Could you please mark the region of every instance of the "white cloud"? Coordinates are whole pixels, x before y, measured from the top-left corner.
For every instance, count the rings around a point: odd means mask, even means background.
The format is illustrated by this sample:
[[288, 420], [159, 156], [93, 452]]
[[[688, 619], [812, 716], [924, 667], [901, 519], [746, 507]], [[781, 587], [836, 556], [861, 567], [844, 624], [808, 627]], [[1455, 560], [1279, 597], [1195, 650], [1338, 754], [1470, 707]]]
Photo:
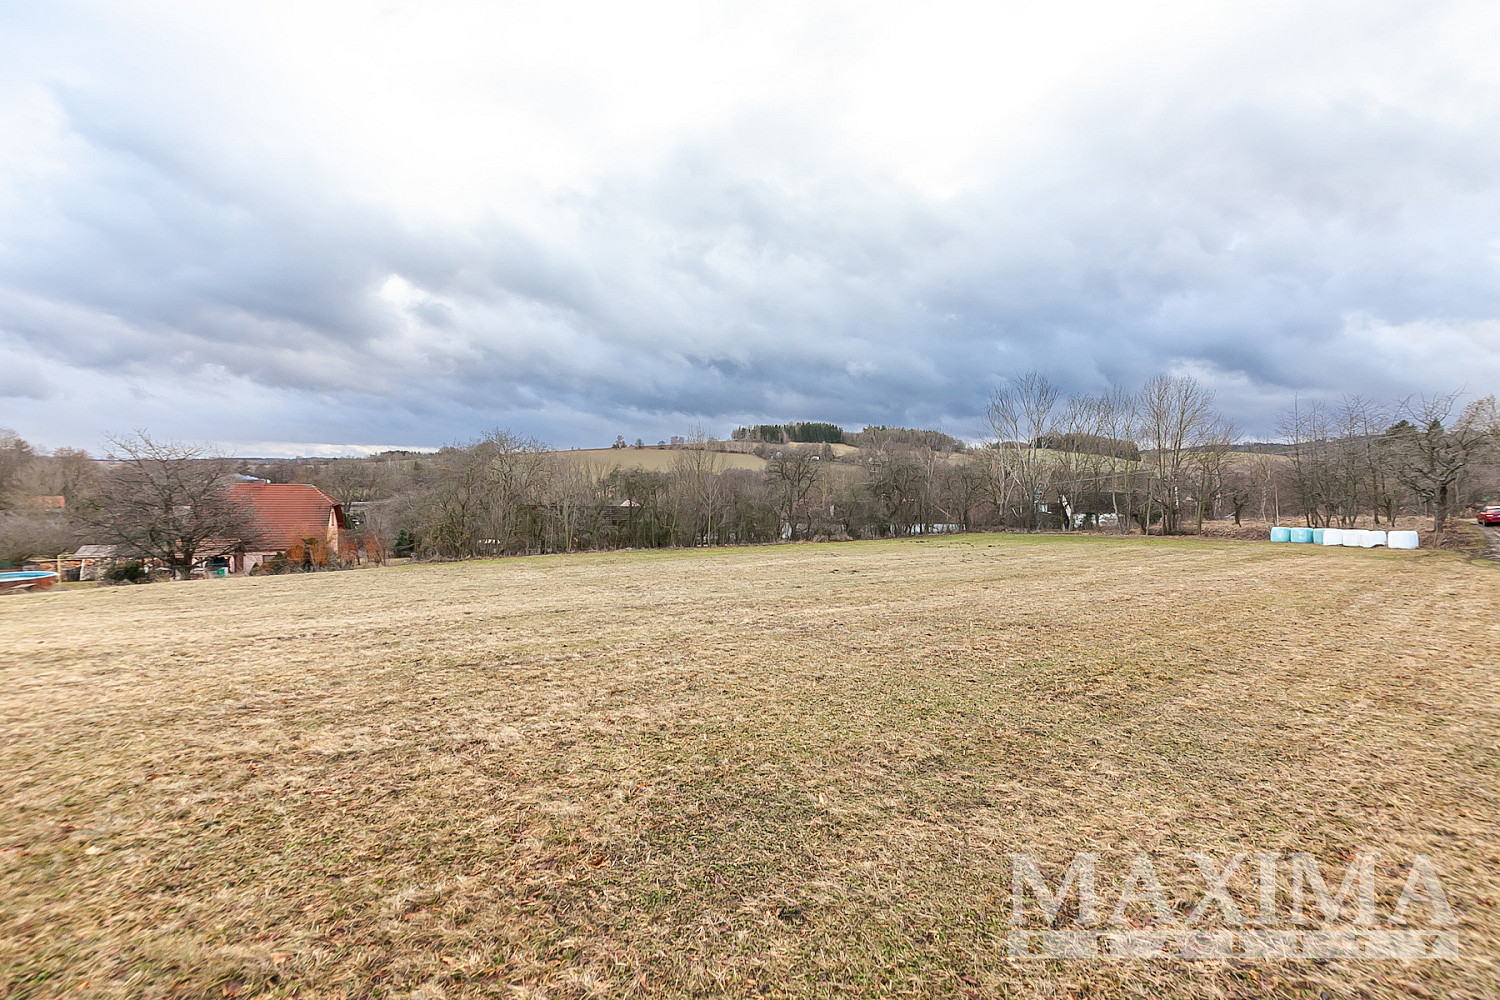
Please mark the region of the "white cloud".
[[701, 4], [273, 3], [230, 7], [180, 2], [32, 5], [0, 14], [0, 329], [11, 383], [56, 386], [71, 406], [30, 431], [44, 444], [88, 444], [100, 430], [139, 426], [232, 442], [451, 441], [504, 422], [567, 446], [753, 418], [943, 423], [959, 434], [977, 433], [988, 386], [1033, 364], [1081, 390], [1175, 366], [1210, 380], [1247, 430], [1290, 394], [1389, 393], [1494, 380], [1500, 186], [1489, 167], [1500, 154], [1500, 7], [1482, 3], [1199, 3], [705, 5]]

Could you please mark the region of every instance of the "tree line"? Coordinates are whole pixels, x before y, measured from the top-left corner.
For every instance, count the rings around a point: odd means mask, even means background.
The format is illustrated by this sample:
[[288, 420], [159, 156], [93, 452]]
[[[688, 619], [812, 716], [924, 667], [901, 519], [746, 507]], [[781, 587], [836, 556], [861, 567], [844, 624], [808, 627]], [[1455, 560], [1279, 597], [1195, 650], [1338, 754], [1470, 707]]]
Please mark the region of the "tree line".
[[1452, 512], [1500, 497], [1500, 418], [1494, 395], [1463, 403], [1460, 392], [1420, 395], [1385, 403], [1350, 396], [1333, 405], [1298, 400], [1275, 417], [1283, 442], [1270, 446], [1248, 446], [1215, 406], [1214, 394], [1192, 377], [1157, 375], [1133, 392], [1117, 387], [1101, 394], [1064, 396], [1043, 376], [1033, 371], [1009, 381], [989, 401], [991, 482], [1006, 523], [1041, 529], [1053, 518], [1064, 529], [1108, 514], [1123, 532], [1130, 527], [1172, 534], [1201, 530], [1204, 520], [1231, 516], [1237, 524], [1248, 508], [1266, 522], [1300, 521], [1310, 526], [1352, 525], [1364, 517], [1379, 526], [1401, 515], [1431, 516], [1434, 530], [1442, 531]]
[[1279, 430], [1289, 444], [1287, 456], [1293, 505], [1312, 526], [1351, 525], [1367, 513], [1376, 525], [1414, 507], [1432, 514], [1435, 531], [1441, 531], [1451, 513], [1487, 501], [1500, 501], [1496, 470], [1500, 443], [1500, 410], [1493, 395], [1462, 404], [1458, 393], [1411, 397], [1391, 405], [1351, 396], [1332, 406], [1312, 402], [1296, 404], [1280, 415]]
[[851, 433], [820, 423], [765, 425], [741, 436], [765, 462], [763, 468], [743, 468], [725, 444], [698, 435], [680, 440], [656, 469], [591, 462], [502, 430], [432, 452], [310, 462], [232, 463], [196, 448], [137, 434], [112, 439], [104, 462], [71, 448], [44, 455], [12, 433], [0, 432], [0, 561], [68, 551], [81, 541], [110, 544], [183, 573], [218, 549], [253, 538], [254, 518], [227, 499], [223, 485], [234, 473], [315, 484], [343, 507], [359, 553], [445, 559], [611, 548], [752, 544], [784, 540], [865, 538], [986, 529], [1191, 533], [1215, 518], [1334, 525], [1425, 514], [1439, 531], [1455, 510], [1499, 495], [1500, 421], [1493, 396], [1462, 404], [1456, 392], [1380, 404], [1352, 397], [1335, 404], [1296, 402], [1277, 418], [1283, 442], [1263, 447], [1245, 445], [1216, 407], [1213, 393], [1193, 378], [1160, 374], [1134, 389], [1067, 395], [1040, 373], [1028, 372], [1000, 385], [987, 402], [988, 439], [969, 445], [940, 432], [873, 426]]

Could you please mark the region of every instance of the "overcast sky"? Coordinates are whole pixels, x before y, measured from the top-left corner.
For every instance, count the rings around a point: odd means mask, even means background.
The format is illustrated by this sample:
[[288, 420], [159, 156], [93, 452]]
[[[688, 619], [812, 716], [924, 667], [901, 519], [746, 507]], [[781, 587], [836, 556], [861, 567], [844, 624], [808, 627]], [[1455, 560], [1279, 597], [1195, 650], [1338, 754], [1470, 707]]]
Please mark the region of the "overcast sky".
[[1194, 375], [1217, 390], [1222, 408], [1250, 433], [1270, 433], [1274, 412], [1293, 398], [1500, 390], [1500, 3], [1479, 2], [1185, 3], [509, 3], [0, 3], [0, 422], [40, 445], [99, 448], [102, 434], [140, 428], [245, 454], [310, 454], [446, 444], [501, 426], [568, 448], [790, 419], [919, 425], [977, 437], [988, 392], [1006, 377], [1034, 366], [1072, 391], [1096, 391], [1164, 371]]

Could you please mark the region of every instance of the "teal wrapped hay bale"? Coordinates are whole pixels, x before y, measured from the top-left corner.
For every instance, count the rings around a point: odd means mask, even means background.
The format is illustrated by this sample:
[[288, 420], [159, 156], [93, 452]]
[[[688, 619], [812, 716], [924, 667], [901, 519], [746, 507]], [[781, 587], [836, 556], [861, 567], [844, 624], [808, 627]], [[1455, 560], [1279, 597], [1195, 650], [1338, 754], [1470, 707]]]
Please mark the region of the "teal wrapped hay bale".
[[1312, 529], [1312, 543], [1315, 544], [1320, 545], [1324, 544], [1324, 539], [1325, 529], [1321, 528]]
[[1290, 541], [1293, 543], [1304, 544], [1312, 543], [1314, 539], [1314, 534], [1313, 529], [1305, 527], [1295, 527], [1290, 529], [1291, 533]]
[[1291, 541], [1292, 533], [1290, 528], [1286, 527], [1273, 527], [1270, 531], [1270, 541], [1275, 542], [1287, 542]]

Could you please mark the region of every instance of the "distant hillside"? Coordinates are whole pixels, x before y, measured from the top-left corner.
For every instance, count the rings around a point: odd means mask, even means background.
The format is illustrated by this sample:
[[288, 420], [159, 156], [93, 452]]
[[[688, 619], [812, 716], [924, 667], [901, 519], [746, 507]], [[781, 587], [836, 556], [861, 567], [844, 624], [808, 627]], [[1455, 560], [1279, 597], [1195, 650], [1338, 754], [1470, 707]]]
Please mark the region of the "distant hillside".
[[846, 442], [861, 448], [899, 446], [927, 448], [939, 452], [964, 452], [967, 448], [965, 443], [943, 432], [934, 430], [876, 425], [867, 425], [862, 431], [845, 435]]
[[847, 445], [860, 448], [899, 446], [928, 448], [940, 452], [962, 452], [967, 449], [965, 443], [941, 431], [917, 428], [868, 425], [858, 432], [847, 431], [833, 423], [806, 421], [781, 424], [762, 424], [735, 428], [730, 439], [735, 442], [776, 444], [816, 444]]
[[1039, 446], [1047, 450], [1083, 454], [1091, 454], [1126, 459], [1132, 461], [1139, 461], [1141, 456], [1138, 446], [1132, 441], [1092, 434], [1078, 433], [1068, 434], [1049, 434], [1038, 439]]
[[[767, 461], [753, 451], [768, 455], [783, 449], [820, 451], [829, 450], [839, 464], [863, 462], [863, 456], [884, 448], [930, 448], [951, 463], [963, 463], [981, 454], [984, 449], [970, 449], [942, 432], [897, 428], [870, 427], [860, 432], [847, 433], [846, 438], [855, 443], [823, 444], [801, 442], [778, 444], [757, 440], [737, 440], [718, 442], [711, 445], [725, 470], [736, 469], [764, 471]], [[562, 450], [551, 453], [568, 461], [600, 468], [639, 469], [665, 472], [671, 469], [685, 445], [677, 444], [667, 446], [625, 447]], [[1060, 462], [1069, 454], [1097, 454], [1107, 450], [1095, 442], [1088, 442], [1100, 451], [1091, 452], [1088, 446], [1079, 448], [1045, 447], [1038, 452], [1044, 462]], [[1117, 456], [1116, 460], [1138, 465], [1139, 453], [1133, 456]]]
[[1285, 456], [1290, 455], [1293, 446], [1287, 443], [1277, 442], [1247, 442], [1232, 446], [1230, 451]]
[[[642, 448], [615, 448], [577, 449], [553, 452], [558, 457], [577, 464], [600, 468], [637, 469], [666, 472], [672, 468], [683, 449], [646, 447]], [[763, 472], [766, 462], [754, 454], [731, 452], [716, 452], [724, 469], [744, 469]]]
[[833, 423], [807, 421], [782, 424], [763, 424], [737, 428], [732, 432], [731, 439], [736, 441], [763, 442], [772, 444], [789, 443], [820, 443], [837, 444], [846, 442], [846, 435], [842, 428]]

